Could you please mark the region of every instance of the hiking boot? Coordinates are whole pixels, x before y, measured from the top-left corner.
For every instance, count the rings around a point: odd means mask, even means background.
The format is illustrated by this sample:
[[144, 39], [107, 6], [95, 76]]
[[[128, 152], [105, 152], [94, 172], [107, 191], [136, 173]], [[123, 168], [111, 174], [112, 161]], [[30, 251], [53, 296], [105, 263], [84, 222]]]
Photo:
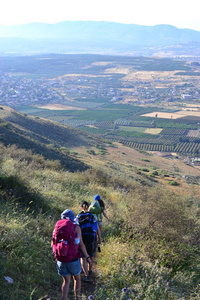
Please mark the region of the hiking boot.
[[85, 276], [87, 277], [84, 279], [84, 282], [89, 282], [89, 276]]

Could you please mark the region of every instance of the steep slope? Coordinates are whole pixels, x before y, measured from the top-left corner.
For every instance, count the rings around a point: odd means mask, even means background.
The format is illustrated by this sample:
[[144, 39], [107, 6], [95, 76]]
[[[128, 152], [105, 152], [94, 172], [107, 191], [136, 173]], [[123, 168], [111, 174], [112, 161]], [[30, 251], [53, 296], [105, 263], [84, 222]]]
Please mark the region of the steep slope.
[[75, 129], [52, 122], [43, 120], [38, 118], [34, 118], [23, 115], [7, 107], [2, 106], [0, 112], [0, 142], [6, 146], [11, 145], [15, 145], [20, 148], [23, 148], [27, 150], [31, 149], [33, 153], [44, 155], [46, 158], [55, 160], [57, 159], [61, 161], [62, 165], [70, 169], [71, 171], [80, 170], [87, 168], [85, 164], [77, 160], [70, 152], [69, 148], [82, 146], [91, 147], [94, 141], [93, 138]]

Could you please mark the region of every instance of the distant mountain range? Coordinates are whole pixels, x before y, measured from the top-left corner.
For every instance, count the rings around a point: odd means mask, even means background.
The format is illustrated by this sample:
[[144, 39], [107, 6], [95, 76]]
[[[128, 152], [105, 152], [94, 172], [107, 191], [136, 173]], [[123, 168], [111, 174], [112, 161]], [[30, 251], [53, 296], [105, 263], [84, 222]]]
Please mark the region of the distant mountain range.
[[112, 54], [147, 55], [162, 55], [169, 56], [192, 55], [199, 56], [200, 52], [200, 32], [188, 29], [179, 29], [170, 25], [164, 25], [146, 26], [140, 25], [98, 21], [66, 21], [53, 24], [39, 23], [33, 23], [22, 25], [15, 25], [8, 26], [0, 25], [0, 55], [10, 53], [21, 54], [56, 53], [89, 53]]

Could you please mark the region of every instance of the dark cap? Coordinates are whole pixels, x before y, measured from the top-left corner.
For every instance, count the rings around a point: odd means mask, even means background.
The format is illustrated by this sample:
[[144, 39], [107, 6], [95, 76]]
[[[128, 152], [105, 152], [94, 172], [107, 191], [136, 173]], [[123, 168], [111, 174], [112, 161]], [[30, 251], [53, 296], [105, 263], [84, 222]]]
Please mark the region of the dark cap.
[[89, 205], [87, 201], [83, 201], [81, 204], [81, 207], [85, 206], [84, 205], [88, 207], [89, 207]]
[[99, 195], [95, 195], [94, 198], [94, 200], [98, 200], [96, 201], [101, 200], [100, 196]]

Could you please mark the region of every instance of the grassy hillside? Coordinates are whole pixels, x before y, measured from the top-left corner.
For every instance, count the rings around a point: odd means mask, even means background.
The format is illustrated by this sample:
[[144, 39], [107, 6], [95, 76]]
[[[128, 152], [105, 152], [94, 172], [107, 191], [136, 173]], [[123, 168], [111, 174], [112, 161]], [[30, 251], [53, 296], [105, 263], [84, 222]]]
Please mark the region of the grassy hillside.
[[[186, 174], [199, 176], [199, 169], [187, 167], [180, 163], [148, 155], [120, 145], [102, 142], [71, 128], [42, 120], [30, 118], [4, 108], [1, 112], [0, 141], [0, 221], [0, 278], [1, 282], [0, 299], [6, 300], [11, 299], [49, 299], [53, 300], [60, 299], [61, 278], [58, 277], [50, 244], [51, 236], [55, 223], [64, 209], [71, 208], [76, 214], [80, 212], [80, 204], [83, 200], [92, 201], [94, 194], [100, 194], [105, 200], [108, 215], [112, 223], [104, 222], [102, 252], [97, 254], [96, 281], [96, 288], [93, 293], [94, 299], [200, 299], [199, 284], [200, 265], [199, 256], [200, 229], [199, 218], [199, 182], [188, 182], [183, 178]], [[177, 186], [170, 185], [165, 178], [178, 182]], [[83, 290], [82, 299], [87, 299], [89, 291]], [[5, 280], [6, 275], [15, 281], [11, 284]], [[188, 192], [182, 193], [183, 188]]]
[[74, 155], [70, 152], [68, 148], [81, 146], [90, 147], [93, 143], [97, 143], [93, 138], [86, 134], [84, 134], [78, 130], [70, 128], [66, 126], [61, 126], [50, 121], [49, 122], [38, 118], [33, 118], [20, 114], [15, 111], [8, 108], [9, 107], [2, 106], [3, 109], [0, 110], [0, 141], [6, 145], [14, 145], [27, 150], [31, 149], [33, 153], [39, 154], [43, 154], [47, 159], [54, 160], [58, 159], [62, 165], [72, 171], [77, 170], [82, 170], [87, 168], [84, 164], [77, 160]]

